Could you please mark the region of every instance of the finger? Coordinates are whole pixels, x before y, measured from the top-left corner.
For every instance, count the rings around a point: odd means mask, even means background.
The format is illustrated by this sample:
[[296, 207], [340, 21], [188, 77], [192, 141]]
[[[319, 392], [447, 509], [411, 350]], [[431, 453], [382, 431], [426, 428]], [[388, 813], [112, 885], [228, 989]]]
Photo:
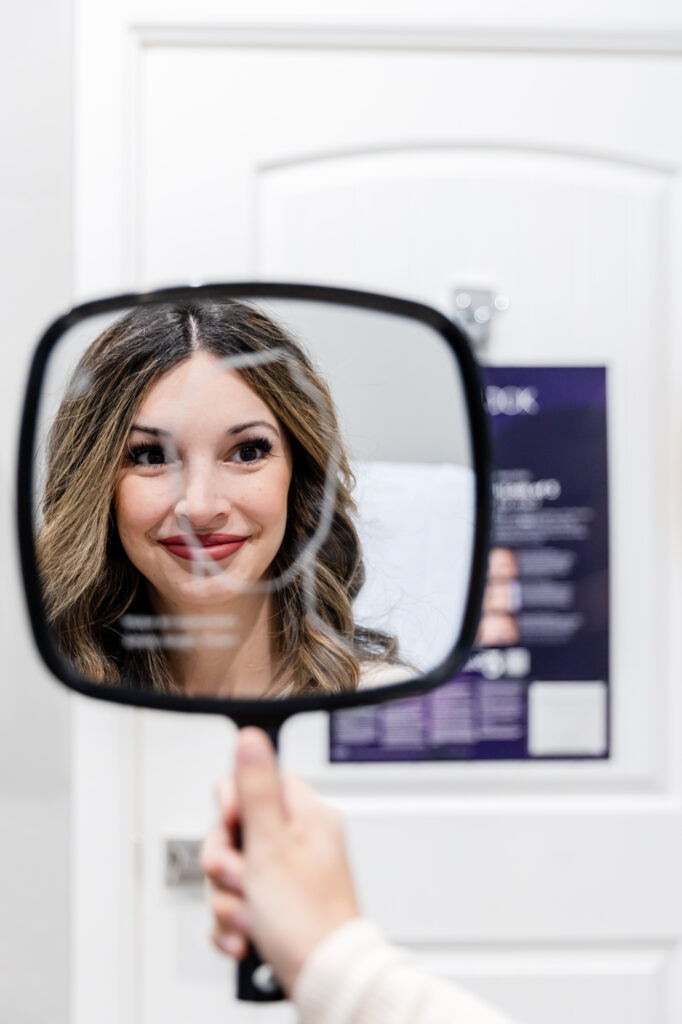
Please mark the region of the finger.
[[243, 898], [232, 893], [213, 888], [210, 899], [210, 905], [214, 918], [214, 925], [217, 932], [226, 934], [236, 932], [250, 938], [251, 930], [251, 921], [249, 909], [246, 902]]
[[246, 955], [248, 944], [248, 940], [242, 935], [238, 933], [223, 933], [215, 930], [212, 934], [212, 941], [219, 950], [229, 956], [237, 960], [242, 960]]
[[236, 804], [236, 794], [234, 782], [231, 776], [225, 776], [219, 780], [215, 788], [216, 800], [221, 813], [221, 818], [225, 813], [229, 813]]
[[236, 788], [234, 779], [230, 777], [225, 777], [220, 780], [216, 787], [216, 798], [220, 813], [221, 820], [230, 831], [230, 835], [234, 836], [234, 829], [239, 823], [239, 813]]
[[200, 849], [199, 859], [200, 867], [205, 874], [211, 874], [213, 870], [213, 866], [220, 856], [220, 852], [226, 845], [225, 829], [220, 825], [216, 824], [210, 830], [203, 842]]
[[238, 804], [242, 825], [245, 850], [268, 841], [276, 834], [284, 820], [281, 790], [274, 750], [271, 741], [262, 730], [254, 728], [243, 728], [240, 733], [236, 749], [235, 778]]
[[223, 846], [218, 847], [209, 845], [208, 840], [202, 848], [200, 858], [201, 868], [208, 879], [213, 886], [224, 889], [243, 895], [244, 889], [244, 877], [245, 867], [243, 855], [237, 851]]
[[229, 833], [222, 823], [216, 823], [209, 831], [201, 846], [199, 858], [201, 869], [207, 874], [212, 874], [215, 865], [219, 863], [222, 853], [234, 849]]

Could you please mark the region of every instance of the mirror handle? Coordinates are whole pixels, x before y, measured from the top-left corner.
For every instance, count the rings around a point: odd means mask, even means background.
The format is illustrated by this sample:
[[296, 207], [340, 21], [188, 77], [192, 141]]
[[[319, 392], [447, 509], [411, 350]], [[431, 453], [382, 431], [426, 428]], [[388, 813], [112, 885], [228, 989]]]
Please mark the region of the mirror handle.
[[237, 999], [252, 1002], [271, 1002], [284, 1000], [286, 997], [270, 965], [263, 962], [258, 951], [253, 944], [249, 943], [246, 956], [238, 965], [237, 986]]
[[[245, 958], [238, 963], [237, 984], [237, 1000], [253, 1002], [272, 1002], [284, 1000], [286, 997], [271, 966], [263, 961], [258, 951], [253, 943], [249, 942]], [[263, 728], [272, 741], [276, 753], [278, 749], [278, 739], [281, 722], [265, 725], [259, 722], [258, 727]], [[235, 838], [237, 848], [242, 850], [242, 841], [241, 828], [237, 826]]]

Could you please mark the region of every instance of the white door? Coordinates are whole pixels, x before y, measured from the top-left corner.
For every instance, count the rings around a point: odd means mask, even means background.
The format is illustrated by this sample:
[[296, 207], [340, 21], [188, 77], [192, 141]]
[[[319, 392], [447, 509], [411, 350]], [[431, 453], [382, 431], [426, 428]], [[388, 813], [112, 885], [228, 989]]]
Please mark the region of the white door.
[[[513, 304], [495, 333], [488, 357], [499, 364], [606, 364], [609, 368], [613, 716], [612, 759], [602, 763], [328, 765], [324, 715], [291, 722], [283, 734], [283, 758], [343, 809], [364, 907], [393, 940], [409, 945], [428, 968], [463, 980], [527, 1024], [674, 1024], [682, 1013], [682, 750], [676, 626], [680, 618], [679, 413], [682, 390], [679, 281], [682, 249], [682, 139], [674, 115], [682, 90], [682, 35], [629, 33], [615, 22], [599, 34], [483, 28], [467, 35], [444, 4], [432, 4], [422, 30], [396, 23], [377, 28], [386, 11], [370, 2], [342, 31], [319, 13], [272, 24], [266, 4], [247, 25], [206, 4], [202, 22], [179, 0], [170, 18], [150, 4], [128, 11], [83, 4], [79, 17], [78, 282], [82, 294], [189, 279], [303, 279], [373, 288], [423, 299], [450, 311], [452, 282], [474, 276], [501, 285]], [[83, 785], [78, 821], [83, 851], [76, 899], [78, 1022], [138, 1020], [143, 1024], [250, 1020], [256, 1013], [291, 1022], [290, 1008], [243, 1008], [231, 1003], [231, 971], [206, 940], [209, 925], [200, 887], [169, 889], [164, 882], [163, 845], [168, 838], [201, 838], [212, 816], [211, 787], [229, 760], [233, 731], [222, 721], [100, 708], [77, 702], [78, 770]], [[106, 922], [111, 961], [106, 964], [88, 940]], [[117, 839], [93, 839], [93, 818], [105, 815]]]

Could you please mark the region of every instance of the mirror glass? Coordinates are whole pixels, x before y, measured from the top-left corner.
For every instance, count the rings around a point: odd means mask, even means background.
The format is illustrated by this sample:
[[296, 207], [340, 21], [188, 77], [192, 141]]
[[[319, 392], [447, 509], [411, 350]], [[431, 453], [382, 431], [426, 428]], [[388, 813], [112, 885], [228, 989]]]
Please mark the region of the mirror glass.
[[368, 689], [415, 679], [444, 661], [459, 635], [468, 593], [475, 525], [475, 485], [469, 417], [458, 364], [442, 334], [413, 318], [326, 302], [286, 299], [195, 300], [190, 303], [145, 305], [84, 319], [64, 333], [50, 355], [41, 387], [33, 467], [34, 495], [33, 523], [42, 596], [54, 647], [82, 679], [107, 686], [197, 697], [277, 699]]

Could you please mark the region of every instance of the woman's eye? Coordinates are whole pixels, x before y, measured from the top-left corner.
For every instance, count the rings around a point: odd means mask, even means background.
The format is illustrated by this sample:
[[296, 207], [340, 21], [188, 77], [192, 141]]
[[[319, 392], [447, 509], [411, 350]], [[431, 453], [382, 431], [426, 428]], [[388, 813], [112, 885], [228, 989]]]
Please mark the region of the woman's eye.
[[171, 461], [167, 453], [161, 445], [155, 444], [143, 444], [132, 447], [129, 451], [129, 460], [135, 465], [147, 467], [164, 465]]
[[264, 439], [258, 439], [260, 440], [247, 442], [239, 446], [233, 454], [233, 461], [240, 463], [252, 463], [260, 461], [272, 450], [272, 445], [268, 440]]

